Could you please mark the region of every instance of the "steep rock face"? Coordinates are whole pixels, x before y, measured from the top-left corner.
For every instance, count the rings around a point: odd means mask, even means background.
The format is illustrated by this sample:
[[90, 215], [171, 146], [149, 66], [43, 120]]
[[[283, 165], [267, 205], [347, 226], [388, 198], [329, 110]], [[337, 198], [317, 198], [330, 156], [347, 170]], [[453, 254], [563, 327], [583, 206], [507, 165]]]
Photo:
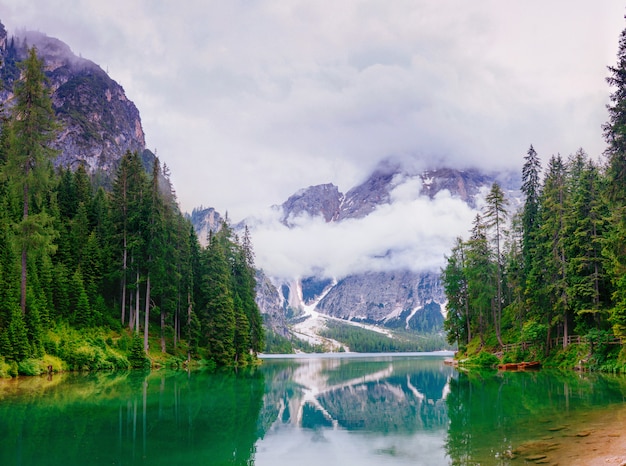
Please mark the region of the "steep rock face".
[[276, 333], [285, 337], [289, 336], [289, 331], [287, 323], [285, 308], [285, 301], [279, 292], [271, 281], [262, 270], [258, 270], [256, 276], [256, 302], [263, 315], [265, 326]]
[[365, 217], [374, 211], [380, 205], [390, 203], [390, 193], [393, 187], [393, 182], [398, 170], [387, 167], [377, 169], [364, 183], [349, 190], [346, 195], [337, 219], [339, 221], [349, 218], [361, 218]]
[[432, 170], [426, 171], [420, 175], [422, 182], [422, 193], [432, 198], [439, 192], [443, 190], [448, 190], [454, 196], [458, 197], [471, 206], [475, 207], [475, 199], [481, 188], [488, 186], [493, 182], [493, 178], [474, 170], [461, 171], [448, 168]]
[[304, 213], [311, 217], [322, 216], [327, 223], [334, 220], [339, 216], [339, 210], [343, 200], [343, 196], [335, 185], [331, 184], [322, 184], [304, 189], [293, 195], [281, 206], [283, 212], [282, 219], [283, 224], [289, 226], [293, 226], [293, 220]]
[[197, 235], [199, 241], [202, 246], [207, 246], [210, 233], [217, 233], [221, 227], [223, 219], [219, 213], [213, 208], [205, 208], [201, 207], [193, 210], [190, 219]]
[[35, 46], [40, 57], [44, 62], [45, 71], [52, 93], [53, 106], [61, 127], [53, 147], [59, 151], [54, 165], [75, 168], [82, 163], [92, 172], [102, 172], [107, 177], [114, 175], [118, 160], [128, 151], [143, 153], [145, 146], [145, 138], [138, 109], [126, 96], [123, 88], [113, 80], [96, 64], [73, 54], [69, 47], [61, 41], [36, 32], [27, 32], [18, 37], [8, 37], [3, 25], [0, 29], [0, 46], [2, 90], [0, 94], [0, 101], [10, 108], [13, 84], [19, 77], [18, 62], [25, 58], [29, 47]]
[[424, 331], [435, 331], [440, 329], [443, 319], [439, 305], [446, 301], [438, 274], [426, 272], [418, 273], [407, 271], [394, 271], [392, 272], [371, 272], [349, 276], [339, 281], [321, 300], [317, 306], [317, 310], [325, 314], [347, 320], [364, 321], [395, 328], [418, 329]]

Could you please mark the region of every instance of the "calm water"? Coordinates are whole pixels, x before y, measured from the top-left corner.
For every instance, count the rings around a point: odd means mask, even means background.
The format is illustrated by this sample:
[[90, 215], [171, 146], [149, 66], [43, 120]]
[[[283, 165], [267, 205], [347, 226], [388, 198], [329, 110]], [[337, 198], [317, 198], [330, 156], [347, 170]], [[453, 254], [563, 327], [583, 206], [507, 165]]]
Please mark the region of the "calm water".
[[444, 365], [442, 356], [332, 358], [319, 356], [303, 359], [267, 359], [261, 368], [231, 373], [156, 371], [149, 373], [68, 375], [0, 382], [0, 465], [227, 465], [324, 465], [490, 465], [525, 464], [508, 460], [505, 453], [528, 441], [575, 433], [584, 428], [589, 417], [623, 407], [626, 397], [626, 378], [549, 372], [507, 373], [487, 372], [468, 375]]

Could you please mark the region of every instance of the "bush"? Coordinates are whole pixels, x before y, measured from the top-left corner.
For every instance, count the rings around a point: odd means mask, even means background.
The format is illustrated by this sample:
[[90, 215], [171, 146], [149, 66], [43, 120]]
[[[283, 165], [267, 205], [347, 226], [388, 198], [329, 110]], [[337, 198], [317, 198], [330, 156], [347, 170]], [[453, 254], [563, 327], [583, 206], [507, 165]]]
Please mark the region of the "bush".
[[481, 351], [477, 356], [469, 358], [463, 362], [464, 366], [480, 368], [493, 368], [497, 366], [500, 362], [497, 356], [485, 351]]
[[106, 348], [106, 361], [110, 363], [114, 369], [121, 370], [126, 370], [131, 368], [131, 365], [129, 361], [125, 356], [120, 354], [111, 348]]
[[527, 320], [523, 325], [520, 340], [524, 341], [536, 343], [545, 341], [547, 334], [547, 325], [539, 323], [534, 320]]
[[39, 361], [35, 359], [26, 359], [18, 362], [18, 371], [20, 375], [25, 375], [30, 376], [39, 375], [43, 373]]
[[0, 357], [0, 378], [10, 378], [12, 377], [11, 372], [11, 364], [6, 362], [5, 361], [4, 359]]
[[46, 354], [39, 362], [42, 373], [48, 372], [51, 366], [53, 372], [59, 372], [67, 370], [68, 368], [67, 364], [57, 356]]
[[135, 335], [133, 338], [130, 348], [128, 360], [132, 368], [141, 369], [150, 367], [150, 360], [146, 356], [143, 345], [143, 340], [139, 336]]

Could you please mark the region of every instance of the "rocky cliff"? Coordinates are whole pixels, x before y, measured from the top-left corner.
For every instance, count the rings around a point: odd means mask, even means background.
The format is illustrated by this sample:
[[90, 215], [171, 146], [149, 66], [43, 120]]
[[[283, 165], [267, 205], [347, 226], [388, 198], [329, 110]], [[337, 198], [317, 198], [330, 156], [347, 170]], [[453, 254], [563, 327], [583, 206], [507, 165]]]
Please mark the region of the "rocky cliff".
[[65, 43], [37, 32], [25, 32], [11, 37], [0, 22], [0, 102], [7, 108], [11, 106], [13, 84], [19, 77], [18, 62], [24, 59], [29, 48], [34, 46], [39, 56], [44, 61], [45, 71], [52, 92], [53, 108], [62, 127], [53, 145], [59, 152], [54, 164], [75, 168], [82, 163], [92, 172], [102, 172], [106, 178], [115, 172], [117, 162], [127, 151], [143, 153], [145, 149], [145, 140], [139, 112], [133, 103], [126, 96], [123, 88], [108, 76], [106, 72], [93, 62], [75, 55]]

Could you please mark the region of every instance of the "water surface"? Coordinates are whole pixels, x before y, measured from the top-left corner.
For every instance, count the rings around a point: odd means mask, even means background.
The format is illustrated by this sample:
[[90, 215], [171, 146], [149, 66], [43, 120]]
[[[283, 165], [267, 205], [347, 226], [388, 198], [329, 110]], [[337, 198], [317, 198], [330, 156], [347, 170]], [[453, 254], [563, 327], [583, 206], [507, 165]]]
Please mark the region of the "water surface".
[[525, 464], [516, 449], [531, 442], [550, 442], [552, 455], [564, 454], [565, 440], [581, 434], [593, 422], [601, 422], [604, 414], [625, 408], [626, 381], [623, 377], [544, 371], [520, 373], [464, 373], [443, 364], [442, 355], [380, 355], [363, 357], [267, 358], [259, 369], [210, 373], [162, 370], [150, 372], [67, 374], [0, 382], [0, 464], [5, 465], [252, 465], [262, 466], [307, 465], [491, 465]]

